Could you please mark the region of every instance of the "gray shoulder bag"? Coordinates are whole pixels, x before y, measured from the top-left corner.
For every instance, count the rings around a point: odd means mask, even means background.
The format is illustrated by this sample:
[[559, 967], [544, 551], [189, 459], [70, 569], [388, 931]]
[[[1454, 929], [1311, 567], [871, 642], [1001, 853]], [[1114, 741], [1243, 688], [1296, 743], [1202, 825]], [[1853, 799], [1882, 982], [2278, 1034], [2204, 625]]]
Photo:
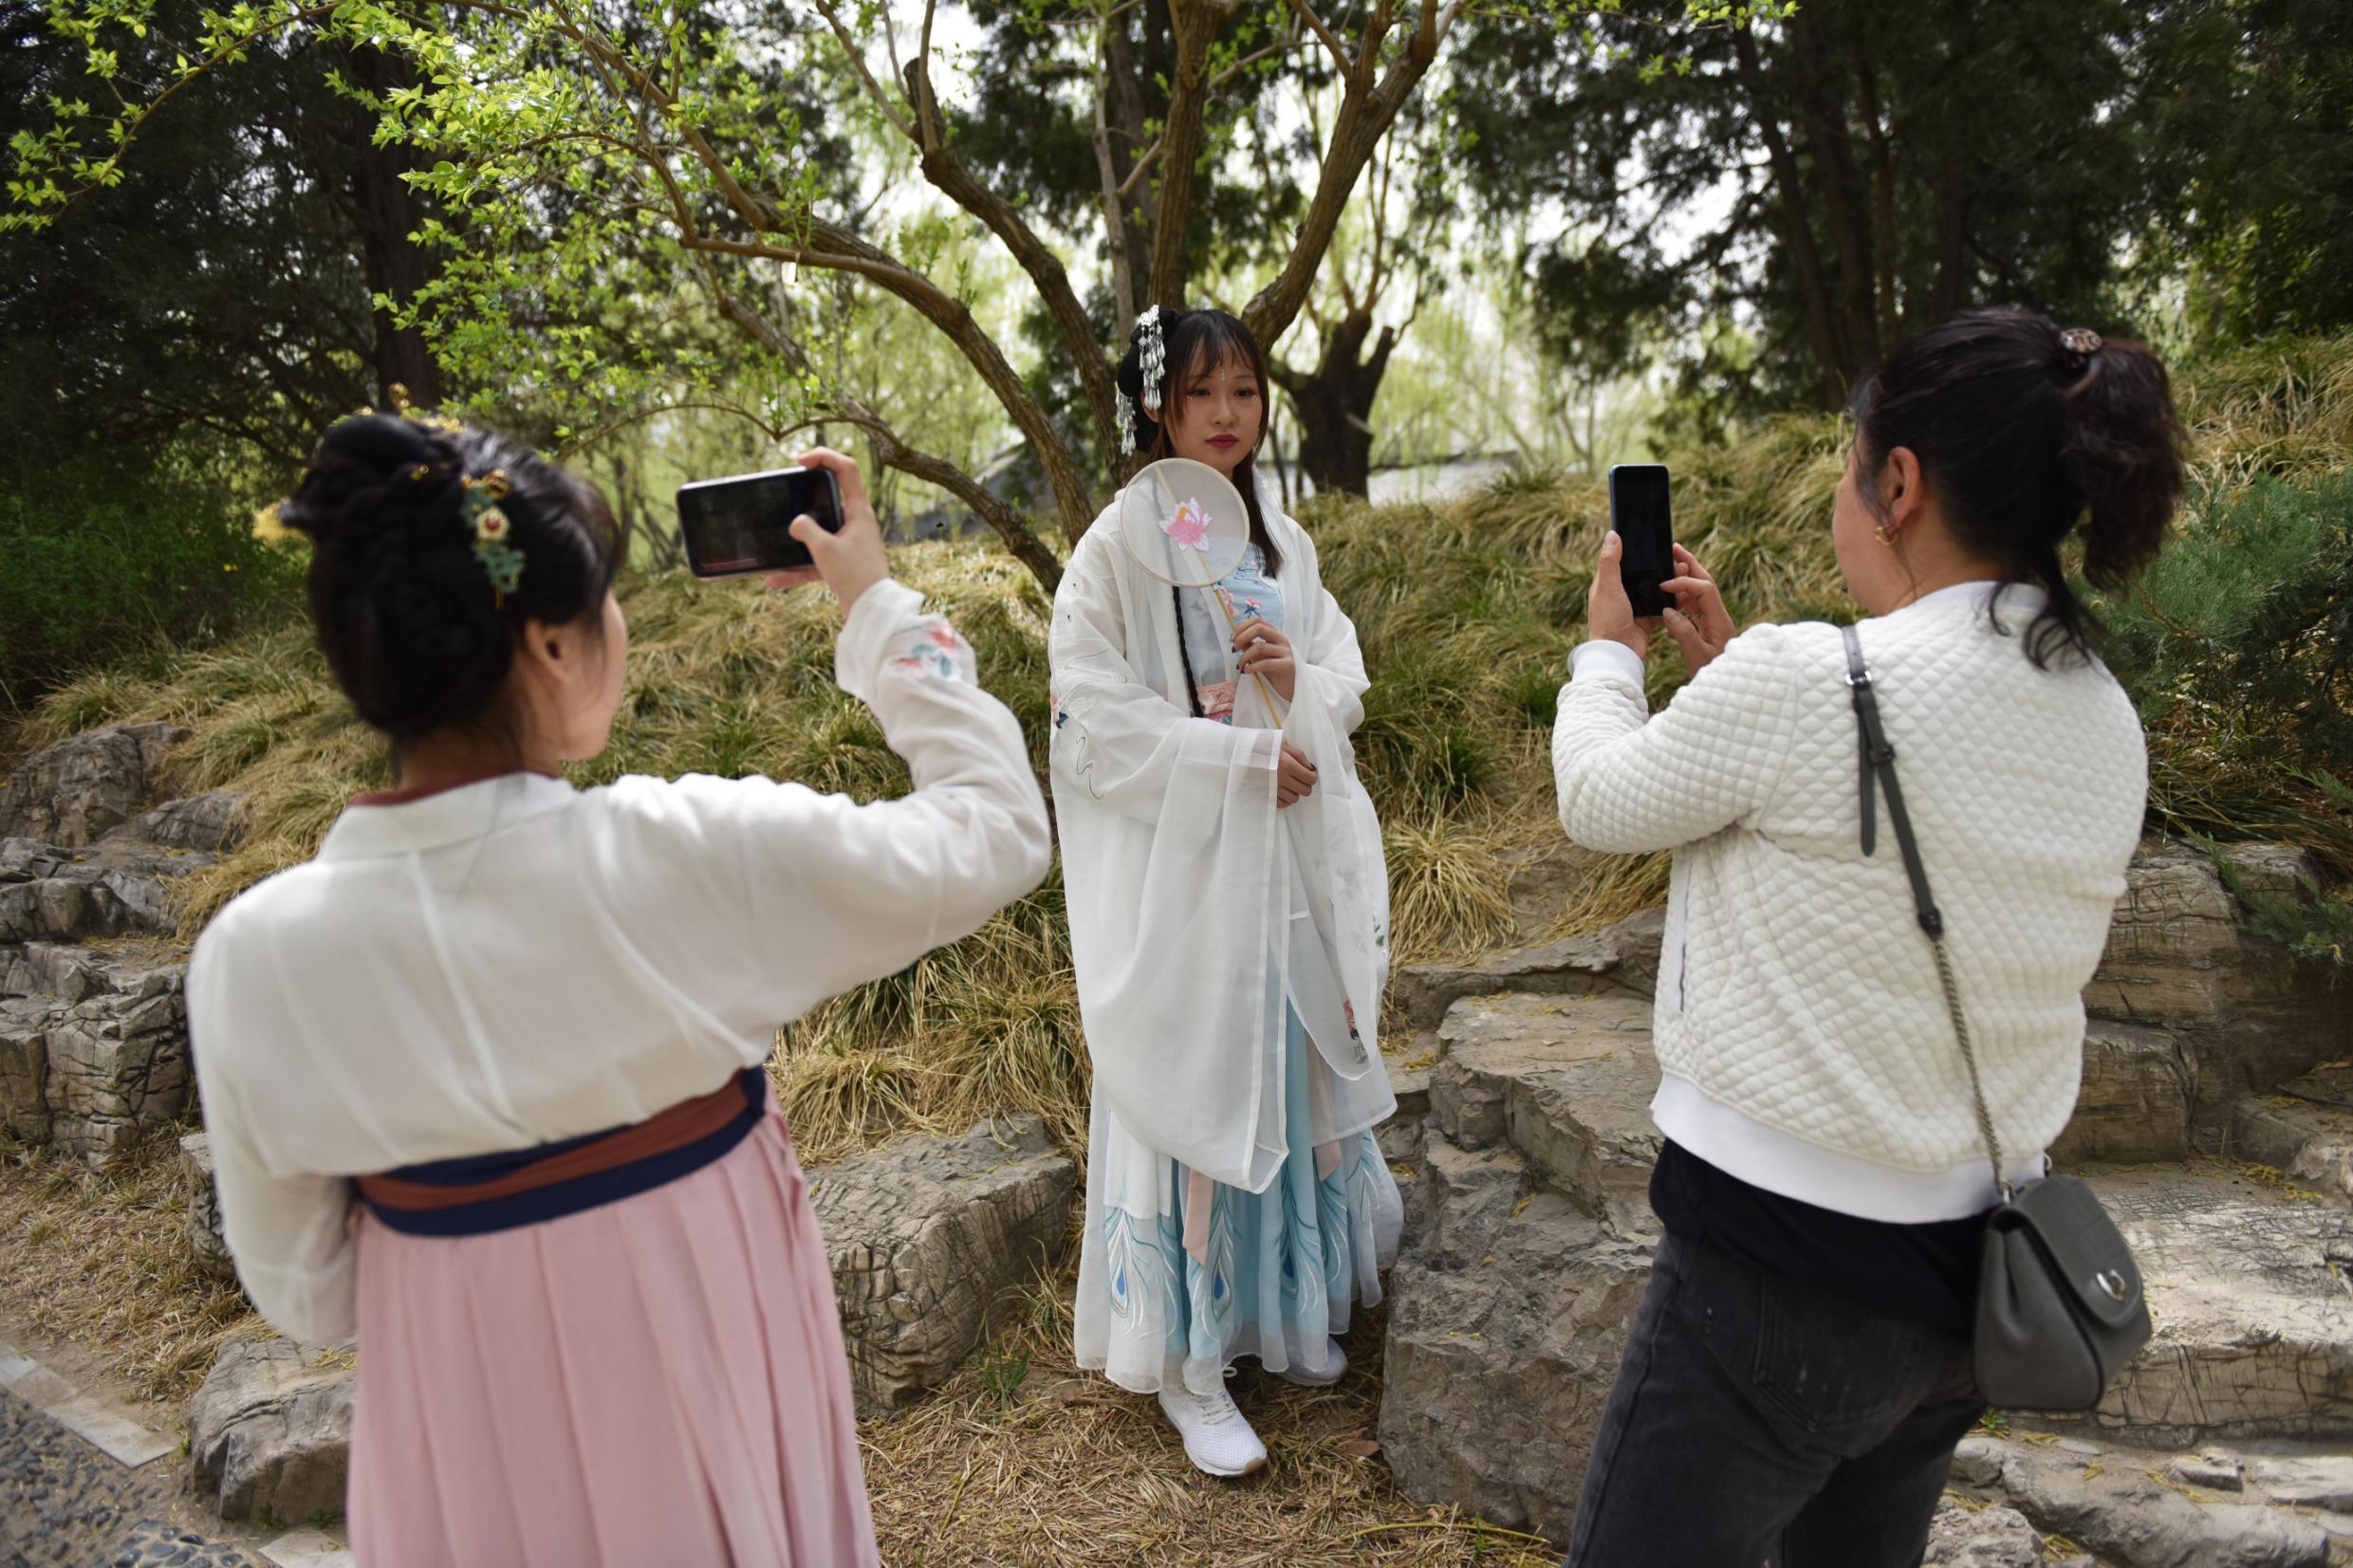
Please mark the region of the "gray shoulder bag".
[[2013, 1189], [2008, 1181], [1936, 904], [1895, 773], [1896, 749], [1887, 742], [1857, 631], [1843, 628], [1848, 675], [1859, 729], [1861, 847], [1866, 858], [1876, 853], [1876, 797], [1881, 789], [1914, 896], [1918, 922], [1931, 944], [1950, 1017], [1968, 1070], [1979, 1129], [2004, 1202], [1988, 1216], [1973, 1342], [1974, 1375], [1981, 1396], [1999, 1408], [2050, 1411], [2084, 1411], [2095, 1406], [2117, 1371], [2147, 1341], [2153, 1332], [2140, 1277], [2127, 1244], [2086, 1184], [2066, 1175], [2051, 1175]]

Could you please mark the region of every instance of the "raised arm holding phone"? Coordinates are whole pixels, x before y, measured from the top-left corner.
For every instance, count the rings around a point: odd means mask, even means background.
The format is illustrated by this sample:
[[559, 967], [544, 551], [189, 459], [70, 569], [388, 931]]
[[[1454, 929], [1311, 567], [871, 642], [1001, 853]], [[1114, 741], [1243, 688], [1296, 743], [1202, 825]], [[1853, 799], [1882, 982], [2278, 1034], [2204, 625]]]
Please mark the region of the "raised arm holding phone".
[[[1560, 821], [1572, 840], [1599, 851], [1675, 852], [1653, 1025], [1661, 1082], [1651, 1111], [1664, 1140], [1649, 1195], [1665, 1235], [1592, 1451], [1568, 1557], [1571, 1564], [1702, 1568], [1770, 1560], [1789, 1568], [1889, 1568], [1918, 1563], [1955, 1445], [1985, 1410], [1986, 1347], [2016, 1316], [1979, 1275], [2076, 1100], [2084, 1028], [2081, 992], [2100, 957], [2146, 804], [2144, 744], [2131, 701], [2097, 656], [2099, 628], [2061, 560], [2071, 535], [2095, 583], [2121, 584], [2156, 556], [2182, 480], [2165, 369], [2148, 350], [2021, 310], [1954, 316], [1899, 347], [1855, 392], [1856, 431], [1829, 528], [1859, 621], [1734, 627], [1714, 581], [1692, 551], [1676, 544], [1655, 618], [1627, 592], [1636, 542], [1614, 531], [1603, 544], [1552, 742]], [[1658, 713], [1645, 700], [1644, 657], [1663, 623], [1694, 675]], [[2132, 1308], [2128, 1259], [2112, 1275], [2119, 1310]]]
[[971, 648], [889, 571], [857, 465], [824, 450], [800, 460], [838, 489], [840, 531], [783, 519], [807, 561], [773, 582], [825, 581], [843, 605], [835, 678], [869, 707], [913, 775], [909, 795], [864, 804], [769, 778], [633, 778], [576, 789], [560, 768], [602, 751], [623, 693], [628, 630], [610, 588], [625, 538], [593, 488], [488, 432], [372, 415], [334, 426], [283, 516], [313, 541], [309, 598], [318, 640], [360, 716], [390, 739], [396, 788], [353, 800], [311, 858], [230, 903], [198, 941], [188, 984], [192, 1036], [230, 1247], [252, 1301], [278, 1329], [306, 1342], [360, 1341], [348, 1529], [361, 1562], [875, 1563], [829, 1262], [764, 1065], [779, 1024], [972, 931], [1047, 871], [1047, 821], [1017, 722], [975, 682]]

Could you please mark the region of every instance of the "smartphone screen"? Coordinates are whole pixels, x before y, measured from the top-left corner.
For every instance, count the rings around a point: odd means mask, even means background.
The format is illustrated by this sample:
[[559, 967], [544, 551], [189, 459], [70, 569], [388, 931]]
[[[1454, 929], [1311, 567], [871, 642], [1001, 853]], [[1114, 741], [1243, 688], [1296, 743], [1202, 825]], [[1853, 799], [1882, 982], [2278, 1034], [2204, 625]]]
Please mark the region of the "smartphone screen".
[[676, 491], [678, 525], [692, 572], [698, 577], [710, 578], [806, 567], [813, 563], [809, 552], [787, 531], [794, 518], [806, 513], [829, 532], [838, 532], [844, 522], [834, 475], [825, 470], [796, 467], [769, 472], [688, 483]]
[[1614, 465], [1609, 473], [1612, 527], [1622, 539], [1621, 576], [1636, 617], [1661, 615], [1670, 600], [1659, 585], [1677, 575], [1673, 560], [1668, 468], [1663, 464]]

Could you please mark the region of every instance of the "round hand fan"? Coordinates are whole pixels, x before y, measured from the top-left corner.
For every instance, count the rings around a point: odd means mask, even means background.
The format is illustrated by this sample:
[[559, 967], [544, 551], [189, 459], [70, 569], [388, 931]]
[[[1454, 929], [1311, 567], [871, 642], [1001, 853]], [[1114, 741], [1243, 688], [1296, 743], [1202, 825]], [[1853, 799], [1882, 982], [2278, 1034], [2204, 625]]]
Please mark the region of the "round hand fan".
[[[1126, 485], [1120, 497], [1121, 538], [1132, 556], [1150, 575], [1179, 587], [1208, 588], [1231, 632], [1236, 628], [1231, 605], [1219, 584], [1237, 568], [1250, 543], [1249, 514], [1241, 493], [1226, 476], [1204, 462], [1171, 457], [1147, 465]], [[1279, 712], [1273, 692], [1263, 676], [1255, 676], [1270, 712]]]
[[1250, 538], [1248, 514], [1242, 496], [1228, 478], [1206, 463], [1172, 457], [1150, 464], [1139, 470], [1121, 493], [1121, 536], [1133, 557], [1152, 575], [1178, 586], [1203, 587], [1218, 583], [1239, 566]]

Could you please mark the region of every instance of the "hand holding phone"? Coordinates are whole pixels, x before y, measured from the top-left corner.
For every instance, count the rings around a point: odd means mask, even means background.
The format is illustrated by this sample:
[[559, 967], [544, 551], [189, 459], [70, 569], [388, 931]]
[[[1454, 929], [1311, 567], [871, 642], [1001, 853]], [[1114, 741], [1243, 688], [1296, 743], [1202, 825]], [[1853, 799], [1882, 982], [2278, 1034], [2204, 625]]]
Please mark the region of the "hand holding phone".
[[1610, 470], [1612, 528], [1603, 541], [1588, 596], [1587, 636], [1593, 639], [1619, 641], [1646, 657], [1652, 628], [1666, 607], [1665, 581], [1675, 575], [1667, 513], [1666, 468], [1662, 465], [1618, 465]]
[[821, 578], [833, 591], [846, 616], [864, 590], [889, 576], [883, 540], [855, 459], [828, 449], [814, 449], [798, 459], [804, 468], [822, 470], [833, 477], [839, 489], [841, 524], [831, 531], [814, 515], [803, 514], [790, 525], [790, 534], [811, 557], [811, 566], [768, 574], [768, 585], [782, 589]]
[[677, 491], [678, 525], [692, 572], [702, 579], [763, 574], [772, 586], [787, 587], [822, 579], [832, 587], [846, 611], [866, 586], [887, 575], [881, 538], [856, 463], [843, 454], [820, 448], [803, 455], [795, 468], [691, 483]]

